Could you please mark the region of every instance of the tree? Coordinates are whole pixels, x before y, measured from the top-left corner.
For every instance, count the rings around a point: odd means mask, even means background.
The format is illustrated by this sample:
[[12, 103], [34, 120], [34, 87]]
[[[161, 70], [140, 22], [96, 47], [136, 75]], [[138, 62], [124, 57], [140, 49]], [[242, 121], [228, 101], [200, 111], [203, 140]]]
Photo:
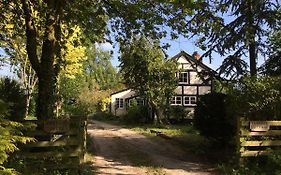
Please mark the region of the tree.
[[[75, 75], [62, 73], [60, 80], [59, 90], [62, 98], [63, 105], [62, 112], [68, 114], [74, 114], [78, 115], [85, 114], [91, 114], [99, 110], [105, 110], [100, 108], [104, 108], [103, 103], [104, 99], [109, 96], [109, 94], [113, 92], [113, 90], [119, 90], [122, 86], [121, 82], [121, 78], [115, 67], [114, 68], [110, 61], [112, 55], [109, 51], [105, 51], [98, 48], [94, 45], [87, 47], [86, 52], [86, 59], [81, 60], [80, 68], [79, 72]], [[68, 73], [74, 73], [72, 71]]]
[[[165, 25], [174, 27], [174, 17], [181, 13], [178, 9], [179, 1], [170, 1], [164, 2], [160, 0], [151, 2], [150, 0], [140, 1], [107, 1], [109, 0], [99, 1], [84, 0], [80, 1], [56, 0], [37, 1], [23, 0], [19, 1], [5, 0], [1, 0], [0, 7], [1, 7], [0, 22], [5, 25], [9, 20], [13, 19], [14, 29], [21, 35], [25, 37], [27, 54], [32, 67], [35, 71], [38, 78], [37, 118], [41, 119], [45, 119], [54, 117], [57, 83], [57, 78], [60, 71], [60, 65], [62, 61], [61, 49], [63, 48], [62, 33], [62, 24], [69, 24], [68, 27], [79, 25], [88, 40], [94, 41], [103, 40], [105, 33], [109, 31], [107, 28], [107, 21], [110, 20], [111, 30], [119, 35], [115, 38], [119, 41], [122, 41], [136, 33], [142, 33], [146, 35], [151, 35], [152, 38], [161, 38], [167, 35], [166, 30], [158, 26]], [[184, 13], [190, 13], [190, 10], [185, 10]], [[2, 40], [6, 36], [0, 36]]]
[[[211, 52], [216, 52], [223, 56], [230, 54], [232, 58], [240, 59], [248, 53], [250, 68], [250, 75], [255, 76], [257, 72], [257, 63], [258, 53], [264, 54], [266, 49], [265, 41], [267, 38], [270, 32], [281, 18], [277, 15], [280, 14], [280, 5], [277, 0], [276, 2], [268, 0], [215, 0], [211, 1], [201, 1], [194, 5], [196, 9], [192, 17], [187, 19], [186, 26], [187, 30], [190, 30], [194, 35], [198, 36], [197, 44], [201, 49], [206, 50], [205, 56], [211, 56]], [[243, 63], [242, 61], [234, 63]]]
[[110, 51], [105, 51], [95, 47], [96, 46], [92, 46], [87, 48], [87, 61], [85, 61], [84, 65], [85, 73], [87, 80], [90, 84], [89, 84], [91, 87], [91, 81], [93, 81], [99, 85], [99, 89], [104, 90], [114, 89], [118, 89], [120, 86], [121, 78], [115, 67], [111, 64], [112, 54]]
[[270, 51], [268, 60], [261, 66], [260, 71], [264, 74], [271, 76], [281, 76], [281, 28], [274, 32], [270, 39], [271, 47]]
[[[17, 76], [18, 77], [25, 94], [25, 110], [24, 117], [27, 117], [29, 113], [30, 108], [30, 104], [34, 91], [35, 91], [38, 79], [35, 72], [32, 68], [29, 61], [26, 53], [24, 41], [21, 37], [13, 36], [6, 40], [4, 40], [0, 41], [1, 42], [1, 46], [4, 50], [5, 54], [1, 55], [0, 56], [3, 60], [4, 61], [9, 62], [11, 66], [13, 71]], [[11, 30], [9, 33], [12, 34]]]
[[124, 78], [125, 82], [128, 86], [136, 91], [140, 96], [145, 97], [149, 104], [156, 112], [156, 119], [158, 123], [163, 122], [164, 118], [164, 113], [165, 107], [169, 104], [169, 100], [173, 94], [177, 84], [176, 73], [178, 71], [176, 62], [171, 61], [167, 61], [164, 59], [164, 55], [158, 44], [154, 43], [150, 41], [144, 37], [137, 37], [132, 39], [131, 44], [121, 47], [121, 55], [120, 59], [121, 63], [121, 73], [123, 73]]

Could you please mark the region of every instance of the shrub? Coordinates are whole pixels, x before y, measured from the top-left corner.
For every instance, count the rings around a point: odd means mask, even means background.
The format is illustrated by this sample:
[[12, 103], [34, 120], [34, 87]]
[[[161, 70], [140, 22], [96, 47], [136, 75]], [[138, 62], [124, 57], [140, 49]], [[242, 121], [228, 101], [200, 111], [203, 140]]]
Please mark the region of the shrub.
[[5, 116], [12, 120], [21, 120], [24, 118], [25, 108], [26, 107], [25, 96], [24, 92], [20, 85], [16, 80], [10, 79], [6, 77], [7, 78], [1, 78], [0, 83], [0, 99], [1, 99], [10, 105], [9, 110], [9, 114]]
[[246, 76], [237, 82], [228, 92], [231, 97], [230, 101], [233, 109], [236, 115], [243, 116], [250, 120], [275, 120], [281, 119], [281, 83], [280, 78], [274, 77], [264, 77], [254, 78]]
[[133, 100], [131, 102], [131, 106], [130, 106], [127, 114], [122, 117], [124, 118], [122, 118], [125, 123], [132, 123], [130, 124], [139, 123], [144, 123], [148, 122], [149, 118], [149, 109], [147, 105], [137, 105], [137, 102]]
[[227, 114], [226, 101], [227, 99], [225, 94], [217, 93], [210, 93], [200, 97], [194, 112], [194, 126], [199, 130], [200, 134], [221, 146], [229, 145], [230, 141], [234, 138], [236, 129], [236, 121], [234, 117]]
[[9, 108], [8, 104], [6, 103], [2, 100], [0, 100], [0, 151], [0, 174], [14, 175], [17, 174], [13, 168], [8, 168], [3, 165], [5, 164], [10, 154], [18, 149], [16, 144], [19, 143], [24, 143], [31, 141], [35, 140], [34, 139], [27, 137], [22, 136], [22, 134], [20, 130], [26, 128], [20, 123], [16, 122], [6, 119], [6, 117], [9, 112], [8, 108]]
[[178, 123], [183, 122], [186, 118], [188, 114], [191, 111], [186, 110], [183, 106], [170, 106], [167, 111], [167, 114], [169, 122], [174, 123]]
[[104, 121], [116, 120], [117, 118], [117, 117], [110, 113], [104, 112], [98, 112], [93, 115], [93, 119], [97, 120]]
[[221, 166], [221, 168], [224, 174], [235, 175], [254, 175], [258, 174], [265, 175], [280, 175], [281, 173], [281, 151], [275, 150], [275, 152], [267, 156], [253, 157], [248, 158], [243, 161], [243, 166], [238, 167], [233, 167], [233, 164], [229, 165], [225, 165]]

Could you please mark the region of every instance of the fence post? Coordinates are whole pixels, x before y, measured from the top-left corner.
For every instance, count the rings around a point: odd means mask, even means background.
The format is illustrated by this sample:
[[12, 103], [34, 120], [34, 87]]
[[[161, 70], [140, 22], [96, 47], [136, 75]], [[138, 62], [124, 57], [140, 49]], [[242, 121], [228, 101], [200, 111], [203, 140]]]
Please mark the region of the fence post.
[[236, 137], [237, 135], [236, 141], [237, 149], [236, 147], [237, 151], [237, 157], [239, 168], [241, 165], [242, 167], [244, 163], [244, 159], [241, 156], [241, 132], [242, 132], [241, 130], [242, 122], [245, 120], [243, 119], [245, 118], [238, 116], [237, 121], [237, 132]]

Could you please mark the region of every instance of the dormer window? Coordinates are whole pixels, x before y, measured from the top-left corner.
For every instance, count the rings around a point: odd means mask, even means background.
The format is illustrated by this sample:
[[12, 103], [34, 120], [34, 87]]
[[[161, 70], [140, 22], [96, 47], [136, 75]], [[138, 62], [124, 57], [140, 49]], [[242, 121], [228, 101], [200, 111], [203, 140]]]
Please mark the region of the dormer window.
[[188, 83], [188, 73], [186, 72], [180, 72], [179, 75], [179, 83]]

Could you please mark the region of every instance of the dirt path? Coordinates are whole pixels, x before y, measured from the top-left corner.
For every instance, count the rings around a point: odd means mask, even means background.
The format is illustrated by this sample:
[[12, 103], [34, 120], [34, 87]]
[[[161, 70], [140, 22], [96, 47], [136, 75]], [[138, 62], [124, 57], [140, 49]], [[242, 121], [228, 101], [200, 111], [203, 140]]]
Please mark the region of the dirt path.
[[153, 141], [138, 133], [113, 125], [97, 121], [92, 121], [88, 126], [88, 133], [93, 139], [95, 150], [95, 164], [96, 174], [121, 175], [146, 175], [144, 174], [153, 175], [211, 175], [215, 174], [213, 169], [207, 166], [197, 162], [188, 160], [187, 154], [177, 147], [172, 145], [163, 139], [159, 139], [159, 141]]

